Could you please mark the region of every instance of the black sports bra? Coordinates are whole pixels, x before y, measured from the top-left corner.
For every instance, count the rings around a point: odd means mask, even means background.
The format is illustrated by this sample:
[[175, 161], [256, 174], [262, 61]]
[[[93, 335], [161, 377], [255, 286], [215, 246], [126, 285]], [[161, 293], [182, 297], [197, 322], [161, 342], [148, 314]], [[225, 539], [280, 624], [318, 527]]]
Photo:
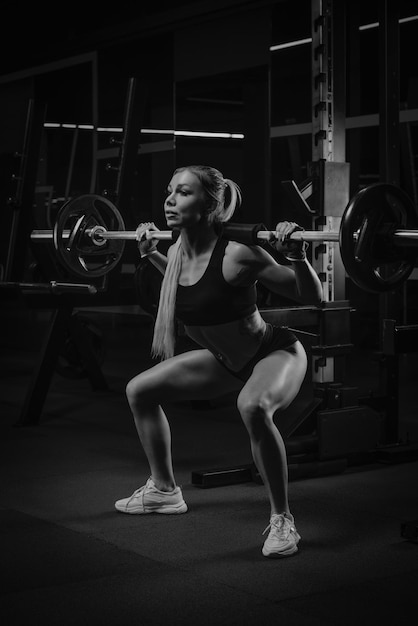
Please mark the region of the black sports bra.
[[189, 286], [178, 285], [176, 300], [176, 317], [187, 326], [208, 326], [226, 323], [240, 319], [252, 313], [256, 310], [257, 293], [255, 284], [248, 287], [232, 286], [225, 281], [222, 271], [222, 264], [228, 240], [219, 238], [216, 243], [204, 274], [197, 283]]

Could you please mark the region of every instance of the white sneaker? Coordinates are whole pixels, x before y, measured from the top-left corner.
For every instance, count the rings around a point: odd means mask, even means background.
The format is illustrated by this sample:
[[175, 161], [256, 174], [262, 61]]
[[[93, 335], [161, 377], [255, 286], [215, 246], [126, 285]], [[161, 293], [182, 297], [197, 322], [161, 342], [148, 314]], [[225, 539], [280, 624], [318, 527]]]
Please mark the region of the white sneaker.
[[301, 537], [295, 528], [293, 516], [289, 514], [273, 514], [270, 519], [270, 523], [263, 533], [263, 535], [269, 530], [269, 534], [265, 542], [262, 550], [262, 554], [267, 557], [274, 558], [278, 558], [292, 555], [298, 551], [298, 543]]
[[138, 489], [128, 498], [122, 499], [115, 502], [115, 508], [119, 511], [124, 513], [135, 514], [159, 513], [166, 514], [177, 514], [186, 512], [188, 508], [183, 498], [181, 490], [178, 486], [171, 492], [164, 492], [157, 489], [152, 479], [153, 478], [149, 478], [146, 484], [142, 487]]

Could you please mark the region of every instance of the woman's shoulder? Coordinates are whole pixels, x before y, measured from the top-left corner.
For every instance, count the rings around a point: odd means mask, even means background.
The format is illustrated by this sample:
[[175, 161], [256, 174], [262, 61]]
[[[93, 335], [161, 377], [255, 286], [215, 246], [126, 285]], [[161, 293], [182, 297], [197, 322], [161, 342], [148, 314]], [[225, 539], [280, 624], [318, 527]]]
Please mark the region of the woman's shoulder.
[[225, 250], [225, 254], [230, 261], [234, 262], [250, 264], [257, 264], [261, 262], [265, 262], [268, 257], [272, 258], [262, 247], [255, 245], [243, 244], [243, 243], [230, 240], [227, 245]]
[[257, 279], [260, 272], [269, 264], [274, 261], [270, 255], [260, 246], [254, 245], [243, 244], [239, 242], [229, 241], [226, 247], [223, 266], [223, 270], [225, 279], [232, 284], [246, 286], [254, 284]]

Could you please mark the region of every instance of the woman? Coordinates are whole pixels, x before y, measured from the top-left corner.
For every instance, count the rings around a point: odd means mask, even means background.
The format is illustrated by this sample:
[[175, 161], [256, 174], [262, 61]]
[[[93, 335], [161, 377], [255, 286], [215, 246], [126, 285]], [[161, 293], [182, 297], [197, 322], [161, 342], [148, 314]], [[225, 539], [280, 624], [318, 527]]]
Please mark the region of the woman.
[[[280, 425], [279, 411], [289, 406], [298, 393], [306, 373], [307, 361], [305, 349], [289, 329], [267, 325], [256, 306], [256, 282], [260, 282], [272, 291], [302, 304], [318, 304], [321, 300], [321, 282], [306, 257], [305, 244], [287, 238], [298, 226], [291, 222], [280, 222], [276, 228], [279, 234], [275, 247], [290, 261], [290, 265], [280, 265], [263, 247], [224, 240], [219, 236], [220, 224], [229, 220], [241, 199], [239, 187], [215, 169], [207, 166], [188, 166], [176, 170], [168, 187], [164, 208], [168, 227], [181, 234], [168, 251], [167, 258], [156, 249], [157, 239], [145, 239], [146, 232], [156, 228], [153, 224], [140, 225], [137, 232], [141, 257], [147, 257], [164, 274], [153, 338], [153, 356], [162, 358], [159, 363], [133, 378], [127, 385], [127, 397], [151, 471], [149, 480], [130, 497], [118, 501], [114, 504], [118, 511], [135, 514], [153, 513], [185, 513], [187, 509], [180, 487], [176, 485], [172, 464], [170, 427], [160, 403], [213, 398], [234, 391], [238, 392], [237, 407], [249, 434], [253, 458], [267, 491], [271, 505], [269, 533], [262, 550], [265, 557], [280, 557], [295, 554], [299, 538], [289, 506], [286, 450], [280, 433], [273, 420], [274, 414]], [[202, 348], [175, 355], [175, 330], [176, 318], [183, 322], [186, 333]]]

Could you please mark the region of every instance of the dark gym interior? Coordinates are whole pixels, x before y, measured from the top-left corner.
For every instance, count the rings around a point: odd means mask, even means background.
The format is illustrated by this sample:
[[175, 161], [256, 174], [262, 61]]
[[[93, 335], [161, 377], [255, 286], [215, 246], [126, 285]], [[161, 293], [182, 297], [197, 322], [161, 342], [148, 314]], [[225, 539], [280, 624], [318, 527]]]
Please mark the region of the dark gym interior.
[[[162, 1], [138, 6], [123, 2], [109, 8], [86, 3], [25, 5], [7, 0], [2, 5], [3, 28], [0, 59], [0, 245], [1, 491], [0, 514], [1, 555], [0, 620], [5, 626], [48, 625], [270, 625], [282, 622], [288, 626], [410, 625], [417, 620], [418, 546], [418, 424], [416, 386], [418, 367], [418, 271], [416, 263], [418, 138], [418, 9], [415, 1], [277, 0]], [[310, 366], [299, 395], [280, 418], [288, 458], [290, 503], [303, 541], [295, 558], [268, 560], [261, 555], [262, 533], [268, 522], [268, 502], [233, 395], [165, 406], [172, 429], [174, 468], [189, 508], [187, 515], [120, 515], [113, 503], [144, 484], [150, 473], [125, 396], [126, 382], [153, 364], [150, 351], [161, 276], [139, 257], [135, 241], [110, 240], [103, 248], [66, 243], [68, 207], [108, 230], [134, 231], [140, 222], [153, 221], [164, 231], [163, 203], [166, 186], [176, 166], [209, 163], [240, 184], [244, 200], [234, 220], [243, 224], [264, 224], [271, 230], [280, 220], [291, 220], [320, 235], [309, 244], [308, 256], [323, 284], [324, 301], [319, 307], [299, 306], [258, 288], [258, 305], [265, 320], [292, 328], [305, 346]], [[195, 349], [179, 326], [177, 351]], [[88, 202], [99, 195], [100, 217]], [[339, 232], [338, 240], [327, 240], [322, 231]]]

